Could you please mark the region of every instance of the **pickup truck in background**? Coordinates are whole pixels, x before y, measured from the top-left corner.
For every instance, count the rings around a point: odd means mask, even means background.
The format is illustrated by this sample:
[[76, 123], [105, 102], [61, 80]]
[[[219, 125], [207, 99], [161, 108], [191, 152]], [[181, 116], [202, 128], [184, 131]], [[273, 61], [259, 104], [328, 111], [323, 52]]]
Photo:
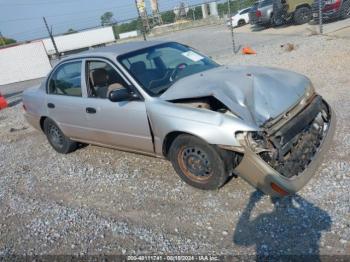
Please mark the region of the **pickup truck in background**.
[[[341, 19], [345, 19], [350, 17], [350, 0], [323, 0], [322, 3], [322, 15], [324, 20], [336, 19], [340, 18]], [[312, 8], [313, 18], [315, 22], [318, 22], [319, 18], [319, 0], [315, 0], [314, 5], [313, 3]]]

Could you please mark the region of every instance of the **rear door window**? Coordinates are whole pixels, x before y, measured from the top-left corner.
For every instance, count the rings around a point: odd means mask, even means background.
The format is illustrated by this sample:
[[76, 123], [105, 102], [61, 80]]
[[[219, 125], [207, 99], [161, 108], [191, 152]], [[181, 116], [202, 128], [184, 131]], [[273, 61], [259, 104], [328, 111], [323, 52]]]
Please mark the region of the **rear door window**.
[[81, 73], [82, 61], [73, 61], [75, 62], [70, 62], [62, 64], [58, 68], [53, 74], [50, 79], [48, 85], [48, 93], [58, 95], [75, 96], [80, 97], [82, 96], [81, 81]]

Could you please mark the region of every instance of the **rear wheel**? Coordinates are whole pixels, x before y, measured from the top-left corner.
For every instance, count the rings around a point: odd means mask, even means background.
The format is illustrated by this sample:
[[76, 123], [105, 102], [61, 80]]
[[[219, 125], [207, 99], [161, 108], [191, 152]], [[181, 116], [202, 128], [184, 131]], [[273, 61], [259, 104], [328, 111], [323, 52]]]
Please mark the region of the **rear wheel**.
[[345, 1], [347, 2], [343, 3], [342, 8], [341, 6], [340, 17], [343, 19], [349, 18], [350, 16], [350, 1]]
[[169, 153], [169, 157], [175, 170], [179, 174], [180, 178], [190, 185], [199, 189], [210, 190], [216, 189], [222, 186], [227, 180], [229, 176], [226, 170], [225, 162], [216, 148], [202, 140], [193, 136], [187, 135], [180, 135], [172, 143]]
[[69, 138], [65, 136], [58, 126], [57, 126], [55, 122], [48, 118], [47, 117], [44, 121], [44, 131], [51, 146], [58, 152], [63, 154], [67, 154], [73, 151], [77, 148], [77, 143], [69, 139]]
[[294, 14], [294, 20], [295, 24], [299, 24], [298, 25], [306, 23], [310, 21], [312, 17], [312, 15], [311, 8], [307, 7], [301, 7], [297, 9]]

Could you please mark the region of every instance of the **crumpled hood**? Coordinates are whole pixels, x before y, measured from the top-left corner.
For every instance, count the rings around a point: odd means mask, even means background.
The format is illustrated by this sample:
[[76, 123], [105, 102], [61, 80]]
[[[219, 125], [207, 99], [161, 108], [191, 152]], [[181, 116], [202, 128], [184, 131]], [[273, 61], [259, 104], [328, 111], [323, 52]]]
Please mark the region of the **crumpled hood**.
[[304, 76], [290, 71], [265, 67], [245, 66], [223, 66], [186, 77], [177, 81], [165, 92], [159, 97], [164, 100], [171, 100], [202, 97], [213, 96], [224, 104], [235, 114], [244, 120], [259, 126], [263, 125], [266, 121], [274, 118], [287, 111], [297, 103], [305, 93], [306, 89], [310, 84], [310, 80]]

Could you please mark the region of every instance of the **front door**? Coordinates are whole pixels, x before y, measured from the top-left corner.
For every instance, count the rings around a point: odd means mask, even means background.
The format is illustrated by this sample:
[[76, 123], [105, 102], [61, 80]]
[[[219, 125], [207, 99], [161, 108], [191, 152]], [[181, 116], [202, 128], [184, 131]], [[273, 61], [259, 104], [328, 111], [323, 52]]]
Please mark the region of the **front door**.
[[86, 74], [86, 79], [85, 84], [87, 92], [86, 107], [86, 118], [90, 131], [90, 135], [89, 140], [100, 144], [109, 145], [131, 150], [153, 153], [153, 144], [144, 101], [141, 100], [135, 101], [111, 102], [108, 98], [108, 93], [115, 89], [128, 88], [127, 80], [123, 78], [114, 65], [102, 59], [85, 60]]

